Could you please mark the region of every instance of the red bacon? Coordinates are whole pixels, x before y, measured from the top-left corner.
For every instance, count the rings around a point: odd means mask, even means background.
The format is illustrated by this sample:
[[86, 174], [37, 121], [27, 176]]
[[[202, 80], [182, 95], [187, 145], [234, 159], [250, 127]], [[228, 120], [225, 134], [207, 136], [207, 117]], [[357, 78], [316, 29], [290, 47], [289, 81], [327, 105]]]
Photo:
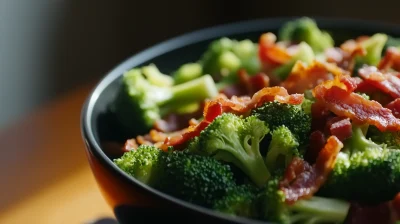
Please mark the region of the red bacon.
[[388, 94], [394, 98], [399, 98], [400, 96], [400, 78], [392, 74], [388, 73], [383, 73], [379, 71], [376, 67], [372, 66], [367, 66], [369, 67], [364, 67], [360, 69], [359, 70], [359, 74], [365, 81], [366, 82], [374, 86], [383, 92]]
[[395, 47], [388, 47], [383, 58], [382, 58], [377, 67], [381, 71], [387, 71], [391, 68], [396, 69], [394, 70], [400, 71], [400, 51]]
[[282, 87], [265, 87], [254, 94], [252, 98], [247, 96], [239, 97], [234, 96], [230, 99], [223, 95], [220, 96], [213, 100], [207, 101], [204, 110], [204, 119], [199, 124], [191, 126], [181, 135], [177, 135], [172, 137], [167, 137], [161, 147], [162, 149], [167, 150], [168, 146], [173, 146], [179, 148], [184, 145], [187, 141], [199, 135], [201, 131], [205, 129], [215, 118], [223, 113], [230, 112], [239, 115], [247, 115], [250, 111], [266, 102], [274, 101], [275, 100], [282, 103], [295, 104], [301, 104], [304, 98], [304, 95], [298, 94], [289, 95], [287, 91]]
[[313, 88], [319, 84], [327, 80], [332, 80], [336, 76], [343, 74], [349, 74], [340, 68], [333, 64], [320, 62], [318, 61], [313, 61], [310, 65], [306, 66], [302, 61], [298, 61], [294, 66], [291, 73], [286, 80], [281, 83], [281, 87], [282, 86], [287, 89], [289, 93], [304, 93], [305, 90], [308, 90]]
[[397, 99], [396, 99], [385, 106], [387, 108], [391, 110], [393, 115], [397, 118], [400, 118], [400, 98], [399, 98]]
[[334, 135], [341, 141], [343, 141], [348, 138], [351, 137], [352, 133], [352, 126], [349, 118], [343, 117], [334, 117], [328, 121], [326, 126], [328, 134], [330, 135]]
[[376, 126], [381, 131], [389, 130], [393, 131], [396, 130], [400, 130], [400, 120], [393, 116], [391, 110], [385, 108], [378, 102], [365, 99], [361, 95], [351, 92], [355, 89], [347, 88], [352, 86], [336, 80], [332, 82], [329, 81], [314, 88], [313, 93], [315, 98], [326, 106], [331, 111], [337, 115], [350, 118], [353, 122], [366, 123]]
[[297, 157], [292, 160], [285, 172], [284, 179], [280, 183], [280, 188], [285, 194], [286, 203], [291, 204], [300, 199], [307, 199], [312, 197], [326, 181], [335, 164], [337, 156], [344, 144], [335, 136], [330, 136], [327, 141], [323, 149], [319, 153], [315, 164], [312, 166], [305, 161]]

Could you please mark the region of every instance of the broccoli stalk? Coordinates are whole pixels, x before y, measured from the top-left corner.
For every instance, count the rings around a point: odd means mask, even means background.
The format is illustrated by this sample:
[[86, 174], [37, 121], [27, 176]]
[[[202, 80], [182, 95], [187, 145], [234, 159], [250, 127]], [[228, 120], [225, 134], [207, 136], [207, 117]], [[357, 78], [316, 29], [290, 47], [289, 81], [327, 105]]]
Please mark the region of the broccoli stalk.
[[233, 189], [236, 184], [230, 166], [222, 163], [211, 157], [201, 156], [179, 151], [165, 152], [153, 146], [141, 145], [135, 150], [127, 152], [121, 157], [113, 161], [123, 171], [140, 181], [165, 193], [189, 202], [208, 207], [210, 207], [218, 200], [225, 196], [229, 189]]
[[283, 25], [279, 31], [279, 35], [278, 36], [281, 41], [288, 41], [293, 43], [305, 42], [310, 45], [313, 50], [316, 54], [323, 52], [326, 49], [334, 46], [334, 41], [330, 34], [325, 31], [319, 29], [316, 23], [313, 19], [307, 17], [303, 17], [298, 19], [288, 22]]
[[217, 159], [233, 164], [242, 170], [256, 186], [261, 186], [265, 184], [271, 175], [264, 162], [264, 160], [260, 152], [260, 142], [269, 131], [268, 126], [262, 121], [253, 116], [242, 118], [231, 113], [225, 113], [219, 116], [200, 133], [198, 144], [198, 149], [207, 155], [210, 155]]
[[280, 170], [285, 169], [287, 165], [291, 162], [294, 156], [299, 156], [298, 148], [299, 144], [297, 140], [291, 132], [287, 127], [283, 125], [275, 129], [272, 133], [272, 137], [266, 157], [265, 161], [268, 169], [271, 170]]
[[167, 75], [160, 74], [154, 75], [159, 78], [146, 78], [144, 74], [148, 74], [155, 69], [150, 67], [143, 71], [137, 68], [131, 70], [123, 74], [122, 85], [115, 101], [113, 109], [121, 124], [134, 134], [140, 134], [149, 130], [157, 120], [172, 112], [182, 112], [181, 109], [188, 105], [192, 105], [200, 102], [208, 98], [212, 98], [218, 94], [215, 83], [211, 76], [206, 75], [181, 84], [170, 86], [161, 86], [153, 80], [162, 80], [158, 77], [163, 77]]
[[175, 84], [179, 84], [187, 82], [197, 78], [203, 75], [202, 67], [201, 64], [197, 63], [186, 63], [188, 64], [184, 64], [178, 68], [178, 70], [174, 72], [172, 76]]
[[344, 200], [314, 196], [309, 199], [302, 199], [297, 201], [292, 204], [285, 203], [285, 193], [279, 189], [279, 178], [276, 177], [270, 180], [266, 186], [265, 190], [259, 195], [262, 212], [261, 216], [264, 220], [284, 224], [305, 223], [309, 224], [330, 223], [343, 223], [347, 216], [350, 207], [350, 203]]
[[326, 183], [323, 185], [318, 194], [325, 196], [357, 201], [365, 203], [377, 203], [390, 200], [400, 191], [400, 150], [387, 148], [385, 144], [380, 145], [365, 137], [368, 132], [368, 125], [353, 124], [353, 132], [351, 137], [344, 142], [344, 146], [342, 150], [338, 155], [336, 161], [335, 166]]
[[315, 58], [314, 52], [313, 51], [311, 47], [305, 42], [302, 42], [298, 44], [296, 51], [292, 56], [290, 60], [284, 64], [276, 68], [272, 71], [273, 75], [283, 81], [284, 80], [288, 77], [292, 70], [296, 62], [300, 60], [301, 61], [307, 64], [307, 63], [311, 63]]

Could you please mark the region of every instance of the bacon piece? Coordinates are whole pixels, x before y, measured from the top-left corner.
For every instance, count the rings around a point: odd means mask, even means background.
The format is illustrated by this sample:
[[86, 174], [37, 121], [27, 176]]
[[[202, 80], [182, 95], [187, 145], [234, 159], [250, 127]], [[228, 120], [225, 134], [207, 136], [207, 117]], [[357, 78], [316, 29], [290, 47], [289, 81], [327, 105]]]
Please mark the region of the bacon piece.
[[222, 94], [214, 99], [207, 101], [203, 111], [204, 119], [198, 124], [194, 126], [189, 126], [182, 135], [177, 135], [173, 137], [169, 137], [165, 139], [162, 149], [166, 150], [169, 146], [173, 146], [177, 148], [184, 145], [189, 139], [199, 135], [201, 131], [205, 129], [215, 118], [223, 113], [229, 112], [234, 114], [247, 116], [251, 111], [251, 110], [267, 102], [273, 101], [275, 100], [282, 103], [295, 104], [301, 104], [305, 96], [301, 94], [295, 94], [289, 95], [287, 91], [282, 87], [265, 87], [254, 94], [252, 98], [245, 96], [239, 97], [233, 96], [230, 100]]
[[385, 106], [387, 108], [391, 110], [393, 115], [397, 118], [400, 118], [400, 98], [396, 99], [391, 102]]
[[236, 84], [227, 86], [227, 87], [220, 92], [229, 98], [230, 98], [234, 96], [243, 96], [252, 95], [256, 92], [264, 88], [265, 87], [269, 87], [270, 83], [270, 79], [269, 78], [266, 74], [261, 72], [251, 76], [248, 74], [246, 70], [242, 69], [240, 69], [237, 73], [239, 80], [240, 81]]
[[326, 143], [326, 139], [324, 134], [322, 131], [318, 130], [317, 130], [313, 132], [311, 132], [309, 140], [310, 144], [305, 154], [305, 159], [308, 163], [313, 164], [314, 164], [317, 158], [319, 153], [322, 149]]
[[338, 116], [349, 117], [353, 122], [373, 124], [381, 131], [389, 130], [391, 131], [400, 130], [400, 120], [393, 116], [391, 110], [385, 108], [378, 102], [365, 99], [360, 95], [352, 92], [352, 90], [348, 88], [349, 85], [330, 83], [327, 82], [314, 88], [313, 93], [315, 98], [325, 104], [326, 108], [327, 108]]
[[330, 135], [334, 135], [341, 141], [343, 141], [352, 136], [352, 126], [349, 118], [345, 117], [334, 117], [328, 121], [326, 126], [327, 130]]
[[300, 199], [308, 199], [312, 197], [326, 181], [335, 164], [337, 156], [344, 144], [335, 136], [330, 136], [327, 141], [323, 149], [319, 153], [315, 164], [312, 166], [305, 161], [297, 157], [295, 157], [286, 169], [284, 179], [280, 183], [280, 188], [285, 194], [285, 200], [287, 204], [292, 204]]
[[381, 73], [376, 67], [372, 66], [367, 66], [360, 69], [359, 70], [359, 74], [365, 81], [379, 89], [383, 92], [388, 94], [392, 96], [393, 98], [397, 98], [400, 97], [400, 78], [394, 75], [387, 73]]
[[382, 58], [377, 67], [378, 67], [379, 70], [385, 72], [392, 68], [398, 71], [400, 71], [400, 50], [395, 47], [388, 47], [386, 50], [384, 57]]
[[318, 85], [327, 80], [332, 80], [336, 76], [344, 74], [350, 75], [347, 71], [343, 70], [335, 65], [330, 63], [326, 63], [315, 60], [308, 66], [302, 61], [297, 61], [293, 68], [291, 73], [286, 80], [281, 83], [281, 87], [282, 86], [287, 89], [289, 93], [304, 93], [305, 90], [311, 89]]
[[390, 204], [389, 202], [386, 202], [375, 205], [363, 205], [356, 203], [352, 203], [349, 210], [347, 219], [345, 221], [346, 224], [378, 224], [376, 223], [383, 224], [394, 224], [391, 219], [391, 215]]
[[266, 64], [270, 67], [276, 67], [286, 63], [291, 58], [290, 54], [286, 51], [286, 49], [280, 46], [276, 45], [276, 38], [275, 34], [269, 32], [261, 35], [259, 39], [259, 57], [262, 63]]
[[360, 43], [365, 40], [369, 38], [370, 37], [365, 36], [358, 38], [355, 40], [348, 40], [342, 44], [341, 44], [340, 48], [336, 47], [327, 49], [325, 52], [325, 54], [327, 62], [333, 63], [337, 65], [339, 67], [347, 71], [351, 72], [354, 70], [355, 64], [355, 58], [358, 56], [363, 56], [367, 53]]

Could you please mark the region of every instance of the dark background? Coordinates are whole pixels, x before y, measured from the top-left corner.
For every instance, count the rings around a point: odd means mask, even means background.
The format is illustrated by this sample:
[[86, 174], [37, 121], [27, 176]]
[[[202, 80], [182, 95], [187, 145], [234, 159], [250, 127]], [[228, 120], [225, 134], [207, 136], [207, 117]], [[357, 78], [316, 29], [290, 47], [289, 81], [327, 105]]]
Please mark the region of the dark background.
[[354, 1], [346, 0], [324, 1], [320, 0], [304, 1], [295, 0], [279, 1], [234, 0], [226, 1], [197, 0], [193, 1], [186, 0], [152, 1], [120, 0], [114, 1], [92, 0], [0, 0], [0, 128], [9, 125], [36, 108], [85, 83], [98, 80], [118, 63], [137, 52], [161, 41], [194, 30], [220, 24], [259, 18], [285, 16], [314, 16], [355, 18], [400, 23], [399, 9], [400, 1], [381, 0], [377, 1]]

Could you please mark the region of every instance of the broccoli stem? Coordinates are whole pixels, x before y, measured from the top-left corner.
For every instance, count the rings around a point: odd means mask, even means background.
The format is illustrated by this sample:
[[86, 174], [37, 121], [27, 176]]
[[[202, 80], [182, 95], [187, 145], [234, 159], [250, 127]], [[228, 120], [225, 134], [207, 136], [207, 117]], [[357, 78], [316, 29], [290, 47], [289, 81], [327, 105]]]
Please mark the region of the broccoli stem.
[[331, 223], [336, 222], [341, 223], [346, 219], [350, 206], [349, 202], [337, 199], [320, 197], [318, 196], [313, 196], [312, 198], [305, 200], [300, 200], [288, 208], [293, 212], [299, 212], [291, 216], [291, 223], [296, 223], [296, 222], [304, 219], [309, 220], [305, 223], [309, 224], [314, 223], [320, 223], [324, 221]]
[[341, 151], [345, 151], [349, 150], [350, 152], [359, 151], [364, 151], [368, 149], [375, 148], [381, 148], [380, 146], [373, 142], [369, 140], [365, 137], [368, 127], [368, 125], [366, 124], [361, 125], [353, 123], [352, 132], [352, 137], [346, 140], [345, 145], [345, 149]]
[[172, 110], [176, 110], [184, 105], [189, 105], [192, 103], [200, 102], [208, 98], [212, 98], [218, 95], [218, 90], [213, 79], [210, 75], [205, 75], [200, 77], [184, 83], [176, 85], [171, 88], [170, 94], [162, 98], [160, 97], [160, 101], [156, 102], [160, 106], [162, 106], [160, 114], [163, 116], [168, 113]]

